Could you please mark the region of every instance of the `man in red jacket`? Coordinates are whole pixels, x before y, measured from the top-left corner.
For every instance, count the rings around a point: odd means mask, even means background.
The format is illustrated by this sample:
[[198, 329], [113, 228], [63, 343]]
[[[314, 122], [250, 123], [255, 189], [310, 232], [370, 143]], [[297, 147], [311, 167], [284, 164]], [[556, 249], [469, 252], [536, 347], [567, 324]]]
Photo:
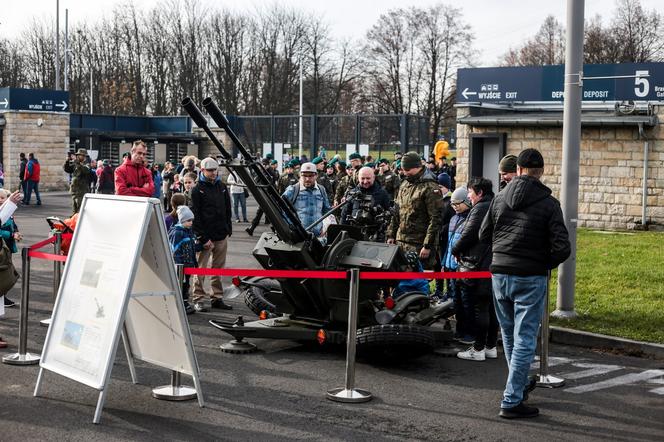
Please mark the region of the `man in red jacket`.
[[35, 158], [34, 153], [29, 153], [28, 158], [28, 162], [25, 168], [24, 176], [23, 178], [26, 184], [26, 188], [23, 203], [29, 206], [32, 193], [34, 191], [36, 198], [36, 204], [41, 206], [41, 198], [39, 190], [40, 174], [40, 166], [39, 161]]
[[115, 169], [115, 194], [120, 195], [150, 197], [154, 194], [154, 185], [151, 172], [144, 166], [147, 149], [145, 143], [141, 140], [136, 140], [133, 144], [130, 157], [125, 158], [124, 163]]

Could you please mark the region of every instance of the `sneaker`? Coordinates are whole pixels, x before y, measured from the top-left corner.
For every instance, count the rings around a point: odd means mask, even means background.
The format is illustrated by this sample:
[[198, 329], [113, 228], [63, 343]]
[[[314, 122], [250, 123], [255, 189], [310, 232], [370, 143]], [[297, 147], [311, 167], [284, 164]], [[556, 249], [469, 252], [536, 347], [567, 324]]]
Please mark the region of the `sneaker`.
[[522, 402], [516, 406], [511, 408], [501, 408], [499, 415], [502, 418], [508, 419], [525, 418], [530, 418], [535, 417], [539, 415], [539, 408], [527, 406]]
[[249, 223], [249, 222], [246, 218], [245, 220], [244, 218], [243, 223]]
[[235, 222], [237, 223], [240, 223], [240, 220], [238, 219], [237, 218]]
[[485, 353], [485, 357], [488, 359], [497, 359], [498, 356], [497, 351], [497, 347], [490, 348], [486, 347], [485, 347], [484, 351]]
[[4, 305], [7, 309], [8, 308], [16, 306], [16, 303], [8, 298], [6, 295], [4, 298]]
[[253, 229], [252, 231], [251, 227], [249, 227], [245, 229], [246, 233], [250, 236], [253, 236]]
[[480, 361], [484, 361], [486, 358], [484, 349], [480, 350], [473, 349], [475, 348], [471, 346], [468, 350], [457, 353], [457, 357], [461, 359], [467, 360]]
[[195, 302], [194, 304], [194, 308], [196, 312], [208, 312], [209, 310], [209, 308], [203, 303], [205, 302]]
[[232, 306], [227, 304], [221, 299], [213, 299], [211, 303], [211, 307], [213, 308], [227, 310], [232, 310], [233, 308]]

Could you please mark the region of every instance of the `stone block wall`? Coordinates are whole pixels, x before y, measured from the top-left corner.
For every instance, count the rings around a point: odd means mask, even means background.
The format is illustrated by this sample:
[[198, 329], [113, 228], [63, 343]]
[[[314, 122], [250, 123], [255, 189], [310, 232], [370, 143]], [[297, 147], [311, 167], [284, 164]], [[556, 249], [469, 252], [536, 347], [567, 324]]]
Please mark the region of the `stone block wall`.
[[[644, 150], [644, 140], [640, 138], [637, 126], [607, 127], [593, 127], [583, 126], [581, 137], [579, 176], [579, 225], [599, 229], [633, 229], [641, 224]], [[457, 158], [458, 162], [457, 183], [467, 182], [469, 138], [471, 133], [507, 133], [506, 153], [517, 155], [524, 148], [536, 148], [542, 153], [545, 163], [545, 173], [542, 181], [553, 190], [554, 195], [559, 199], [561, 182], [562, 144], [562, 127], [489, 126], [475, 127], [458, 124]], [[656, 112], [660, 122], [655, 128], [644, 128], [649, 141], [646, 221], [658, 226], [664, 226], [664, 130], [661, 122], [664, 121], [664, 107], [656, 107]], [[457, 118], [467, 115], [468, 109], [458, 108]]]
[[[15, 190], [19, 184], [19, 155], [22, 151], [27, 155], [32, 152], [39, 161], [41, 170], [40, 191], [49, 190], [67, 190], [67, 180], [62, 168], [68, 151], [70, 124], [69, 113], [55, 112], [31, 112], [9, 111], [2, 113], [7, 123], [2, 131], [3, 153], [2, 161], [5, 173], [5, 188]], [[41, 126], [37, 124], [41, 118]]]

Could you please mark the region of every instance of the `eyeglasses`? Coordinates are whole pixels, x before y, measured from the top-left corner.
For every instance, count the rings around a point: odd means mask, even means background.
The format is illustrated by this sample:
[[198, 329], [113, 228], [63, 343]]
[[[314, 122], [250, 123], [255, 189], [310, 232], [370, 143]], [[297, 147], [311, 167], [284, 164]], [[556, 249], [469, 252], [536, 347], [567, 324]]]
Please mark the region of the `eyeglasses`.
[[451, 202], [451, 205], [456, 207], [457, 206], [461, 205], [462, 204], [464, 203], [462, 202]]

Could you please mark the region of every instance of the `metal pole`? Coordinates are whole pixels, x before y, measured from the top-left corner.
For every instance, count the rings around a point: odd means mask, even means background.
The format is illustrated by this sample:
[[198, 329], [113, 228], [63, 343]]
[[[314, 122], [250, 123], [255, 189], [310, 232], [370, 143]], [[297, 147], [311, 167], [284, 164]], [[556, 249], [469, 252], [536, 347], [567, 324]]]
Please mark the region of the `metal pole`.
[[571, 253], [569, 258], [559, 266], [558, 278], [557, 309], [553, 313], [554, 317], [571, 319], [577, 316], [574, 309], [578, 204], [579, 180], [579, 159], [581, 131], [581, 103], [583, 80], [584, 0], [567, 0], [567, 21], [564, 90], [564, 105], [562, 175], [560, 198], [563, 215], [568, 232], [571, 246]]
[[[190, 387], [181, 385], [181, 373], [175, 370], [172, 370], [171, 375], [171, 384], [157, 387], [152, 390], [152, 396], [157, 399], [173, 401], [181, 401], [193, 399], [197, 397], [197, 389]], [[181, 287], [184, 281], [184, 264], [176, 264], [178, 285]], [[179, 300], [184, 312], [184, 302], [182, 298]]]
[[68, 89], [68, 60], [69, 56], [68, 37], [68, 9], [65, 9], [65, 39], [64, 62], [64, 90], [67, 91]]
[[327, 398], [334, 401], [340, 402], [353, 403], [366, 402], [372, 399], [372, 395], [368, 391], [354, 388], [355, 378], [355, 364], [356, 342], [357, 320], [357, 306], [359, 294], [359, 269], [355, 268], [350, 270], [350, 285], [348, 306], [349, 310], [347, 338], [346, 372], [345, 375], [345, 387], [333, 389], [327, 392]]
[[[53, 296], [54, 302], [57, 297], [61, 279], [61, 262], [57, 261], [54, 261], [53, 266]], [[61, 251], [62, 232], [55, 232], [54, 235], [55, 240], [54, 243], [54, 255], [60, 255]], [[50, 317], [40, 321], [40, 325], [48, 327], [51, 323], [52, 318]]]
[[19, 344], [18, 353], [8, 355], [3, 358], [3, 363], [14, 365], [31, 365], [38, 364], [40, 359], [40, 355], [27, 353], [27, 324], [28, 318], [29, 288], [30, 267], [29, 248], [26, 247], [21, 250], [22, 268], [22, 289], [20, 309], [19, 332]]
[[[300, 66], [300, 78], [299, 101], [299, 136], [298, 140], [299, 146], [299, 157], [302, 157], [303, 151], [303, 126], [302, 128], [303, 120], [303, 116], [302, 118], [303, 112], [303, 65], [301, 61]], [[315, 149], [316, 145], [311, 147]]]
[[549, 336], [549, 303], [550, 281], [550, 271], [547, 276], [545, 303], [541, 325], [541, 343], [540, 366], [540, 371], [537, 380], [537, 385], [542, 387], [553, 388], [561, 387], [565, 384], [565, 380], [555, 376], [549, 375], [548, 368]]
[[274, 156], [275, 148], [275, 118], [273, 113], [270, 120], [271, 124], [270, 129], [271, 147], [271, 151]]
[[56, 49], [55, 72], [55, 90], [59, 90], [60, 86], [60, 48], [59, 43], [60, 45], [59, 32], [59, 0], [56, 0]]
[[645, 229], [647, 228], [647, 206], [648, 186], [647, 182], [648, 178], [648, 162], [649, 146], [649, 142], [647, 139], [644, 143], [644, 155], [643, 168], [642, 191], [642, 228]]

